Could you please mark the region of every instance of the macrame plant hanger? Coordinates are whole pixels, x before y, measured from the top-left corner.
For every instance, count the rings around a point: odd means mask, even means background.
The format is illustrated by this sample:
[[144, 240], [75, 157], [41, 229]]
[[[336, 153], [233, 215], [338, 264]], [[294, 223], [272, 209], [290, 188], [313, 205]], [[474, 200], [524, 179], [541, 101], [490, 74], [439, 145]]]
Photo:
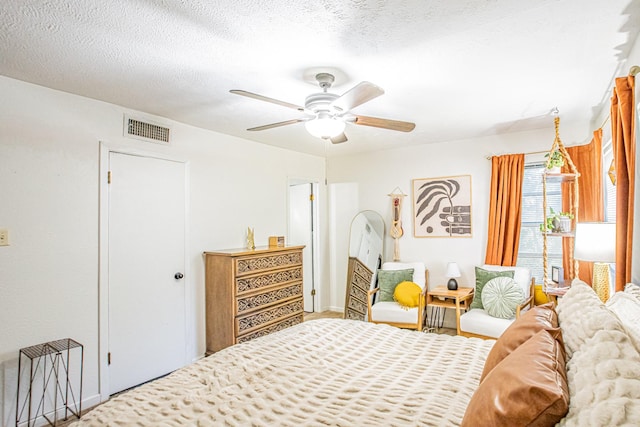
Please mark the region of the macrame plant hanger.
[[[560, 121], [558, 108], [554, 108], [552, 111], [555, 116], [554, 120], [555, 138], [552, 146], [549, 152], [546, 167], [549, 168], [553, 151], [559, 151], [568, 165], [569, 173], [551, 174], [543, 173], [542, 179], [543, 183], [543, 221], [546, 221], [548, 207], [547, 206], [546, 188], [547, 180], [555, 180], [559, 179], [559, 182], [568, 182], [568, 195], [570, 203], [570, 211], [574, 216], [574, 220], [572, 229], [575, 230], [575, 225], [578, 221], [579, 194], [578, 179], [579, 174], [566, 149], [559, 136], [559, 125]], [[545, 288], [553, 282], [549, 279], [548, 264], [547, 231], [544, 231], [543, 242], [543, 266], [544, 278], [543, 282]], [[571, 251], [569, 259], [569, 276], [570, 280], [578, 276], [579, 270], [579, 266], [578, 261], [573, 258], [573, 251]]]
[[401, 216], [402, 202], [406, 196], [398, 186], [387, 196], [391, 197], [392, 207], [392, 222], [390, 230], [390, 234], [394, 241], [394, 252], [393, 261], [400, 261], [399, 248], [399, 240], [403, 233]]

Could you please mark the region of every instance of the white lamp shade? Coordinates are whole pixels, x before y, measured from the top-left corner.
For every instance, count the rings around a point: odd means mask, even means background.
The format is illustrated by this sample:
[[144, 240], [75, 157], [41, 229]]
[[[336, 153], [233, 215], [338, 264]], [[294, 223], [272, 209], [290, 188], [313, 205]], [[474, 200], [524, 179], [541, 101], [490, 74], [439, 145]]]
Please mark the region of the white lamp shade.
[[345, 130], [345, 122], [342, 120], [330, 117], [317, 116], [319, 117], [305, 122], [305, 126], [308, 132], [312, 135], [319, 138], [331, 138], [340, 135]]
[[584, 223], [578, 223], [576, 227], [574, 249], [574, 258], [578, 260], [585, 261], [608, 263], [615, 263], [616, 233], [616, 223], [592, 222], [586, 222]]
[[448, 277], [453, 278], [457, 278], [461, 276], [461, 274], [458, 266], [457, 263], [453, 262], [449, 262], [447, 265], [445, 276]]

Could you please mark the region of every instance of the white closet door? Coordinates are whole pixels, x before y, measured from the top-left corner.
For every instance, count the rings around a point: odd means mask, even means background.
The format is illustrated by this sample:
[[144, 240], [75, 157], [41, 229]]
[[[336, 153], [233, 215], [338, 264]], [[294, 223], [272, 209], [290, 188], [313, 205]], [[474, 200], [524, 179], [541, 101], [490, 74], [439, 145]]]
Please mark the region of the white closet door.
[[108, 239], [109, 301], [109, 390], [110, 394], [126, 389], [170, 372], [184, 365], [186, 360], [185, 299], [186, 278], [180, 276], [184, 274], [185, 251], [185, 164], [179, 162], [111, 152], [109, 159], [111, 182], [109, 189], [109, 235]]
[[305, 245], [303, 252], [303, 283], [304, 311], [313, 313], [315, 305], [315, 296], [312, 291], [314, 288], [313, 265], [313, 214], [312, 183], [289, 185], [289, 235], [290, 243], [296, 245]]

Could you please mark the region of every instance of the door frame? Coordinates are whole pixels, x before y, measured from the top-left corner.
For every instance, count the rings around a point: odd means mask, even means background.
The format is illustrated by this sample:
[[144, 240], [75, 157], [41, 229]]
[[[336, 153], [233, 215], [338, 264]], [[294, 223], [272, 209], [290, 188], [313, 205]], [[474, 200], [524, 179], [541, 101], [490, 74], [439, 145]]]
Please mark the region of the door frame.
[[109, 234], [109, 186], [108, 182], [109, 158], [111, 153], [116, 153], [183, 163], [185, 170], [185, 201], [184, 257], [185, 315], [185, 347], [184, 352], [185, 364], [189, 362], [187, 349], [194, 345], [191, 341], [195, 338], [189, 335], [188, 330], [194, 330], [193, 316], [189, 316], [189, 308], [192, 304], [194, 297], [193, 293], [188, 252], [189, 244], [189, 191], [190, 187], [189, 176], [190, 166], [188, 160], [181, 158], [153, 152], [140, 150], [119, 144], [115, 144], [99, 140], [99, 232], [98, 317], [98, 368], [99, 372], [98, 387], [101, 403], [109, 399], [110, 395], [108, 364], [109, 334], [109, 308], [108, 304], [109, 264], [108, 260], [109, 246], [108, 238]]
[[290, 192], [290, 187], [294, 185], [310, 184], [314, 197], [312, 208], [312, 222], [313, 226], [312, 235], [312, 248], [311, 246], [312, 259], [311, 263], [312, 267], [312, 287], [315, 291], [315, 295], [313, 307], [314, 312], [318, 312], [321, 307], [321, 293], [322, 287], [319, 285], [321, 277], [319, 258], [320, 258], [320, 247], [319, 242], [321, 233], [320, 232], [319, 206], [320, 202], [320, 186], [317, 179], [309, 178], [304, 178], [288, 177], [287, 182], [287, 236], [291, 236], [291, 222], [290, 211], [291, 207]]

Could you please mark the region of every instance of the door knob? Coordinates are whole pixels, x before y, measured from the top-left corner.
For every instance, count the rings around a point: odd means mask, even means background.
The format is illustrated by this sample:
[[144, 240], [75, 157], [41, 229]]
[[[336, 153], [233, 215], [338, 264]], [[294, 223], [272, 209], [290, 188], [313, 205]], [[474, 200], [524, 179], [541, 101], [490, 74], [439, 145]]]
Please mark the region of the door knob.
[[176, 274], [175, 272], [174, 278], [177, 280], [179, 280], [183, 278], [184, 276], [181, 272], [177, 272]]

